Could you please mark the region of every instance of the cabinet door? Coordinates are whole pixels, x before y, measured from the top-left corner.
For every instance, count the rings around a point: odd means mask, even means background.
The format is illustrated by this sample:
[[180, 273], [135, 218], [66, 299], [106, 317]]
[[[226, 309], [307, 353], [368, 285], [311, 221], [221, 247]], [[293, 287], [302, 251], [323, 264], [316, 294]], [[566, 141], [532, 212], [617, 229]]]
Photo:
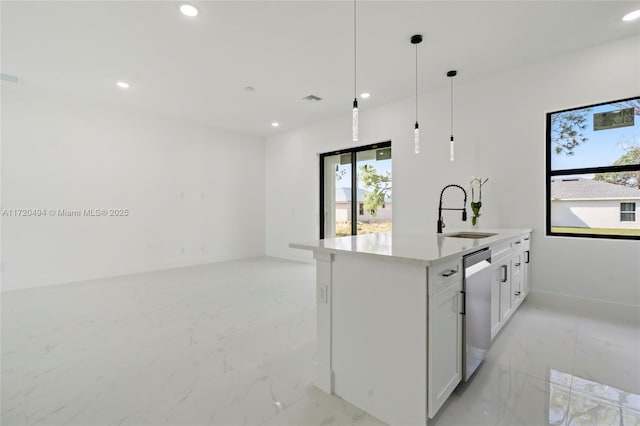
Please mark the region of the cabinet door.
[[523, 254], [523, 297], [527, 296], [530, 290], [530, 249], [527, 249]]
[[515, 255], [511, 261], [511, 308], [515, 308], [520, 302], [522, 298], [523, 284], [523, 264], [522, 260], [524, 256], [522, 252], [520, 252]]
[[493, 339], [498, 332], [501, 326], [500, 304], [501, 282], [500, 278], [502, 273], [499, 263], [492, 266], [491, 295], [491, 338]]
[[507, 260], [499, 265], [500, 296], [500, 321], [504, 322], [510, 314], [512, 305], [511, 304], [511, 285], [510, 262], [511, 261]]
[[428, 417], [432, 418], [451, 394], [462, 378], [462, 299], [461, 295], [462, 287], [462, 282], [460, 281], [439, 293], [429, 297], [428, 330], [428, 388], [427, 392], [428, 398]]

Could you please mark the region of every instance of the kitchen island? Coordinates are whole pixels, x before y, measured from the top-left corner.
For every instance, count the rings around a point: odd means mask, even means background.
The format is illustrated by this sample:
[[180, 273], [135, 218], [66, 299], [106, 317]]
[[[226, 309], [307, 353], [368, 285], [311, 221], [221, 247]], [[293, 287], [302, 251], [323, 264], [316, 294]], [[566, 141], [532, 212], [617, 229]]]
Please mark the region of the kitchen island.
[[465, 238], [453, 237], [454, 232], [426, 236], [400, 235], [390, 232], [289, 244], [293, 248], [313, 250], [317, 265], [317, 341], [314, 383], [325, 392], [335, 394], [388, 423], [400, 425], [423, 425], [434, 416], [461, 380], [462, 368], [463, 256], [491, 247], [500, 263], [495, 265], [496, 287], [491, 296], [491, 336], [495, 335], [528, 293], [528, 274], [522, 271], [526, 262], [528, 271], [530, 229], [482, 229], [493, 235], [482, 238]]

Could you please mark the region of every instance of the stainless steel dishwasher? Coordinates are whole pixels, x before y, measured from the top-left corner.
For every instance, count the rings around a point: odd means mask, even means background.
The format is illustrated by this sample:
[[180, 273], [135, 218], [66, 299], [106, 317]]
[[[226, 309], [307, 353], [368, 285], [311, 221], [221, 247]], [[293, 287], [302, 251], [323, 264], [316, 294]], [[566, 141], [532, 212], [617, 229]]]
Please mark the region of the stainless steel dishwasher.
[[491, 345], [491, 250], [487, 248], [463, 257], [464, 276], [462, 293], [464, 297], [463, 326], [463, 352], [462, 356], [463, 380], [467, 381], [479, 366]]

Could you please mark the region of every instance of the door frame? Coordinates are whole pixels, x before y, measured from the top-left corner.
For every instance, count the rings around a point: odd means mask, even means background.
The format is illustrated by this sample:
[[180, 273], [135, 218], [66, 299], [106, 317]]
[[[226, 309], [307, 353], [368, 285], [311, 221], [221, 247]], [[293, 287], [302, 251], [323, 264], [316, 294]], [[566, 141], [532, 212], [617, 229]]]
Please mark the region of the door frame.
[[381, 142], [358, 147], [344, 149], [320, 154], [319, 159], [320, 182], [319, 201], [319, 217], [320, 221], [319, 234], [319, 239], [324, 239], [325, 225], [324, 198], [325, 186], [324, 159], [331, 156], [345, 154], [351, 154], [351, 167], [352, 171], [351, 182], [351, 235], [357, 235], [357, 215], [358, 211], [357, 192], [357, 161], [356, 157], [358, 152], [382, 148], [391, 148], [391, 141]]

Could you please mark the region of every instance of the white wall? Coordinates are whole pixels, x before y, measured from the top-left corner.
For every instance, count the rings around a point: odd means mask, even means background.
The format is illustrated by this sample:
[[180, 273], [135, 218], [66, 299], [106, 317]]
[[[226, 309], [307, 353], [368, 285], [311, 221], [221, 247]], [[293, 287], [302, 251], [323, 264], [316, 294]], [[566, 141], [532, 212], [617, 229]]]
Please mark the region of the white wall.
[[131, 215], [124, 217], [2, 217], [2, 290], [8, 290], [197, 264], [264, 254], [264, 141], [258, 138], [231, 133], [199, 125], [108, 105], [31, 90], [28, 86], [12, 86], [2, 83], [2, 209], [129, 209]]
[[[638, 229], [640, 221], [640, 202], [633, 200], [617, 199], [619, 200], [553, 200], [551, 208], [552, 226], [569, 227], [606, 228], [619, 229]], [[637, 206], [636, 211], [636, 221], [621, 221], [621, 202], [635, 202]]]
[[[489, 176], [490, 180], [483, 191], [482, 226], [533, 227], [532, 281], [533, 289], [640, 306], [640, 244], [636, 241], [551, 237], [545, 235], [545, 112], [633, 96], [640, 94], [640, 36], [579, 51], [542, 62], [473, 80], [465, 80], [463, 69], [457, 78], [455, 92], [456, 162], [448, 162], [448, 128], [449, 120], [448, 83], [444, 76], [442, 89], [420, 95], [422, 151], [416, 156], [412, 151], [413, 100], [409, 99], [372, 110], [362, 101], [360, 114], [361, 138], [357, 145], [393, 140], [394, 232], [422, 234], [435, 231], [439, 191], [447, 183], [466, 184], [470, 176]], [[346, 105], [344, 113], [335, 120], [269, 138], [266, 147], [267, 228], [266, 253], [271, 255], [303, 260], [311, 260], [310, 253], [286, 248], [289, 242], [315, 239], [318, 235], [318, 153], [356, 145], [350, 139], [350, 112]], [[453, 226], [461, 224], [456, 214], [445, 212], [445, 222]], [[447, 203], [460, 203], [460, 195], [451, 192]], [[443, 76], [451, 64], [443, 64]]]
[[[422, 138], [422, 154], [413, 154], [414, 99], [408, 99], [376, 109], [368, 109], [364, 100], [360, 107], [360, 140], [355, 143], [351, 140], [351, 111], [347, 103], [343, 116], [331, 121], [268, 138], [266, 148], [267, 238], [266, 255], [309, 261], [313, 258], [310, 253], [287, 248], [290, 242], [317, 239], [319, 234], [319, 153], [391, 140], [393, 163], [393, 222], [394, 232], [430, 233], [436, 230], [438, 196], [442, 187], [450, 183], [465, 183], [474, 172], [471, 163], [474, 153], [472, 134], [461, 128], [456, 132], [457, 154], [455, 163], [449, 163], [449, 108], [440, 108], [431, 102], [421, 101], [420, 109], [428, 119], [421, 120]], [[449, 105], [449, 91], [447, 87], [436, 94], [429, 95]], [[453, 226], [459, 225], [459, 214], [446, 215], [445, 221]], [[462, 204], [463, 194], [450, 192], [451, 202]], [[464, 117], [462, 105], [460, 117]], [[462, 96], [455, 96], [462, 101]]]

